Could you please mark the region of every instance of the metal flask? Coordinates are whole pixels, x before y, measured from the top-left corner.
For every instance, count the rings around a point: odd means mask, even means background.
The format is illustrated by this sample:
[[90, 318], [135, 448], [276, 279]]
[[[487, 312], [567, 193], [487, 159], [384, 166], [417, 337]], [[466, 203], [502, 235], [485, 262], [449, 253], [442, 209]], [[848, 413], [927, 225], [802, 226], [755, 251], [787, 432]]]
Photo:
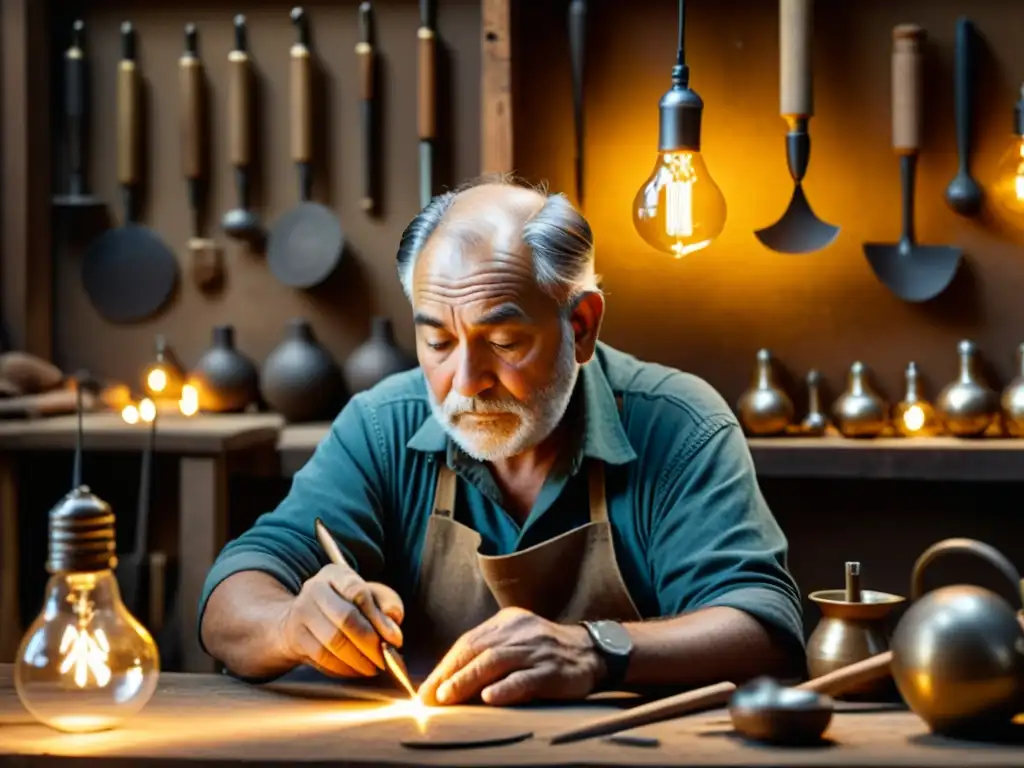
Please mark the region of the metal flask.
[[[926, 550], [915, 562], [911, 587], [912, 604], [898, 624], [891, 640], [893, 655], [891, 671], [900, 693], [908, 705], [935, 733], [952, 736], [984, 737], [993, 735], [1008, 727], [1024, 701], [1024, 636], [1020, 616], [1020, 574], [997, 549], [976, 540], [957, 538], [940, 541]], [[946, 586], [924, 594], [923, 579], [926, 569], [935, 559], [950, 553], [969, 553], [988, 561], [1014, 585], [1016, 608], [997, 594], [975, 585]]]
[[873, 389], [868, 380], [868, 368], [864, 363], [857, 361], [850, 366], [847, 388], [833, 404], [833, 417], [839, 431], [846, 437], [876, 437], [886, 428], [887, 404]]
[[985, 382], [980, 370], [977, 345], [971, 340], [963, 340], [958, 343], [959, 365], [958, 378], [949, 384], [941, 391], [937, 401], [938, 408], [948, 432], [956, 436], [967, 437], [982, 436], [999, 417], [999, 397]]
[[792, 401], [777, 381], [773, 368], [773, 356], [769, 349], [760, 349], [757, 354], [755, 369], [751, 385], [741, 396], [737, 403], [737, 410], [742, 426], [749, 436], [768, 436], [784, 434], [793, 420], [794, 408]]
[[1002, 413], [1006, 430], [1009, 435], [1015, 437], [1024, 437], [1024, 342], [1017, 349], [1017, 375], [1002, 392], [1001, 403]]

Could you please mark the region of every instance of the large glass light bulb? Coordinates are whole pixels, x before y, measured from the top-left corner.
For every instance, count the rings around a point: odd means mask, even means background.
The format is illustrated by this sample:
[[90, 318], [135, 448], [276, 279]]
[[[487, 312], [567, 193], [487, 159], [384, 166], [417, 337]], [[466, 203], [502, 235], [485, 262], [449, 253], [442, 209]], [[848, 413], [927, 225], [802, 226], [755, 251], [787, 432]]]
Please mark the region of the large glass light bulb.
[[15, 685], [18, 696], [31, 715], [49, 727], [66, 732], [86, 732], [111, 729], [138, 712], [148, 703], [155, 691], [159, 674], [159, 655], [150, 633], [131, 615], [123, 603], [112, 568], [116, 562], [114, 551], [113, 514], [109, 506], [82, 486], [71, 492], [50, 514], [50, 557], [47, 566], [52, 575], [47, 585], [43, 610], [26, 632], [18, 651], [15, 669]]
[[633, 219], [636, 230], [647, 243], [658, 250], [672, 254], [678, 258], [706, 247], [722, 232], [726, 219], [726, 201], [719, 188], [712, 178], [700, 152], [683, 150], [659, 152], [653, 171], [638, 191], [633, 204]]

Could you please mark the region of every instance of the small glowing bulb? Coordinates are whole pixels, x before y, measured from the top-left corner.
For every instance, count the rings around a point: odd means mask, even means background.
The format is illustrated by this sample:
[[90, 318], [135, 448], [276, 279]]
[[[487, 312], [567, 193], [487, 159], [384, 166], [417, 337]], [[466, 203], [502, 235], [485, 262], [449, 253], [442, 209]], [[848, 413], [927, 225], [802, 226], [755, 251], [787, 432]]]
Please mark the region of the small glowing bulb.
[[199, 411], [199, 399], [198, 390], [196, 386], [192, 384], [185, 384], [182, 389], [182, 393], [179, 402], [179, 409], [184, 416], [193, 416]]
[[140, 413], [138, 407], [134, 404], [130, 403], [125, 405], [121, 412], [122, 419], [127, 423], [133, 425], [138, 423], [140, 419]]
[[725, 199], [709, 172], [701, 154], [694, 151], [660, 152], [652, 173], [640, 188], [634, 200], [633, 219], [636, 230], [647, 243], [656, 249], [679, 258], [707, 247], [724, 229], [727, 211]]
[[63, 732], [88, 732], [109, 729], [141, 710], [154, 695], [159, 675], [159, 652], [149, 632], [132, 616], [123, 603], [112, 568], [116, 562], [115, 553], [114, 517], [110, 507], [83, 486], [70, 493], [50, 514], [50, 553], [46, 568], [50, 573], [41, 612], [25, 633], [17, 653], [14, 678], [17, 695], [30, 714], [45, 725]]
[[143, 398], [138, 405], [138, 413], [141, 420], [147, 424], [153, 422], [156, 417], [156, 407], [154, 402], [148, 398]]
[[917, 432], [924, 426], [925, 420], [925, 414], [922, 408], [918, 405], [912, 405], [903, 413], [903, 422], [908, 431], [913, 432]]
[[161, 367], [154, 367], [148, 372], [146, 380], [147, 388], [152, 392], [156, 394], [162, 393], [166, 389], [168, 382], [167, 372]]

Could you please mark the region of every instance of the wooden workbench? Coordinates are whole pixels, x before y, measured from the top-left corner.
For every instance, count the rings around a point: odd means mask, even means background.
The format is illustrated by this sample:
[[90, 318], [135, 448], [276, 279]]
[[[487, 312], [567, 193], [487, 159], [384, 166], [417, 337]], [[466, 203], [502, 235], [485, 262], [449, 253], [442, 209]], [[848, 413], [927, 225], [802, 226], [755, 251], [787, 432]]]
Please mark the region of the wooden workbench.
[[[273, 414], [202, 416], [160, 416], [155, 447], [158, 453], [175, 455], [179, 462], [179, 542], [181, 567], [178, 582], [184, 668], [189, 671], [213, 671], [213, 662], [198, 646], [195, 629], [199, 597], [207, 572], [226, 540], [228, 512], [227, 476], [232, 462], [244, 461], [249, 472], [263, 460], [276, 471], [276, 457], [273, 450], [283, 419]], [[25, 421], [0, 421], [0, 660], [10, 660], [21, 636], [18, 619], [17, 510], [17, 472], [13, 469], [17, 458], [34, 451], [73, 451], [77, 428], [77, 417], [68, 416]], [[146, 424], [128, 425], [115, 413], [95, 413], [84, 417], [84, 442], [87, 452], [142, 451], [146, 441]], [[54, 501], [64, 492], [59, 486]]]
[[[99, 765], [163, 765], [181, 762], [197, 766], [301, 764], [349, 766], [441, 765], [504, 766], [805, 766], [884, 767], [993, 766], [1018, 768], [1024, 764], [1024, 746], [974, 744], [932, 737], [917, 718], [905, 711], [837, 713], [824, 746], [790, 749], [749, 744], [734, 737], [726, 712], [717, 710], [639, 729], [631, 733], [659, 738], [660, 746], [644, 748], [612, 744], [599, 739], [553, 746], [547, 740], [554, 733], [613, 710], [608, 702], [514, 709], [463, 707], [433, 709], [425, 728], [444, 719], [469, 723], [478, 731], [491, 719], [502, 728], [512, 721], [535, 733], [532, 739], [508, 746], [473, 749], [425, 751], [408, 749], [397, 742], [416, 728], [408, 715], [394, 715], [396, 705], [342, 697], [334, 686], [307, 686], [286, 692], [257, 688], [217, 675], [164, 674], [154, 698], [142, 713], [116, 731], [81, 735], [60, 734], [34, 723], [15, 697], [9, 666], [0, 665], [0, 763], [21, 766]], [[311, 688], [325, 692], [316, 697], [309, 695]]]

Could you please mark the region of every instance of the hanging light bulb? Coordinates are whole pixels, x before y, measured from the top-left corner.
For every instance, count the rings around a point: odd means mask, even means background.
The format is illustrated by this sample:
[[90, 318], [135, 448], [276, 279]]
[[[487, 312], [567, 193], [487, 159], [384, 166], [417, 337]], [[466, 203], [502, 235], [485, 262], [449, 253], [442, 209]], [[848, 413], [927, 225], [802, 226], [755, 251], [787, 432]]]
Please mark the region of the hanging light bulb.
[[157, 335], [156, 340], [156, 356], [154, 361], [146, 367], [143, 376], [143, 388], [148, 396], [160, 399], [176, 399], [180, 396], [184, 377], [184, 373], [174, 354], [163, 335]]
[[651, 173], [639, 189], [633, 203], [633, 219], [636, 230], [645, 241], [654, 248], [679, 258], [708, 246], [723, 230], [727, 212], [725, 199], [710, 174], [700, 151], [701, 125], [703, 102], [700, 96], [688, 87], [689, 70], [684, 57], [685, 7], [684, 0], [680, 0], [678, 14], [678, 42], [676, 63], [672, 70], [672, 87], [665, 93], [660, 102], [658, 157]]
[[86, 732], [110, 729], [141, 710], [154, 694], [159, 674], [159, 655], [150, 633], [125, 609], [113, 571], [116, 564], [115, 519], [110, 506], [81, 484], [81, 397], [79, 393], [79, 425], [74, 474], [76, 485], [49, 513], [49, 556], [46, 566], [51, 575], [46, 588], [43, 609], [25, 633], [17, 653], [14, 676], [16, 692], [30, 714], [49, 727], [66, 732]]
[[1017, 217], [1024, 216], [1024, 86], [1021, 88], [1021, 98], [1015, 105], [1012, 143], [1004, 153], [999, 163], [992, 195], [1005, 210]]

